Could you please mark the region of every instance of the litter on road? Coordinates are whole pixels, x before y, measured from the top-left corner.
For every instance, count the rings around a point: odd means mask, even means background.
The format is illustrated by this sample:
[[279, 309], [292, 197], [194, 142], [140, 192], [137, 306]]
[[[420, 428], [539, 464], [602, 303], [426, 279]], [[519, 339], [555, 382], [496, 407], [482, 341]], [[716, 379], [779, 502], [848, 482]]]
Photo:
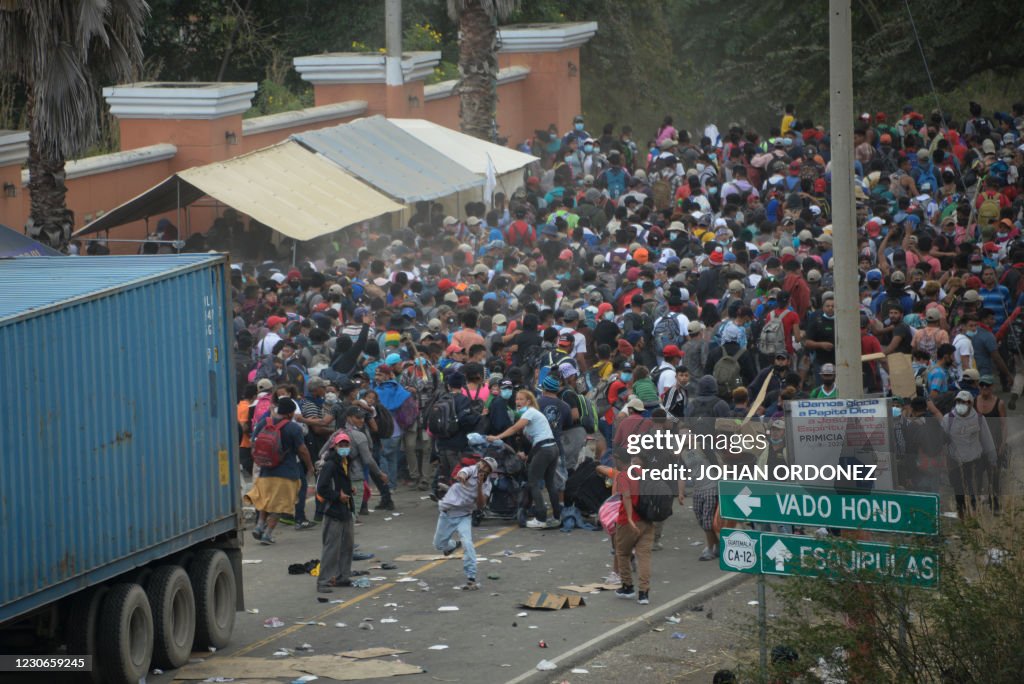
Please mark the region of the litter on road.
[[428, 650], [443, 650], [448, 649], [448, 645], [440, 644], [436, 644], [429, 647]]
[[441, 606], [438, 608], [438, 612], [454, 612], [460, 609], [456, 606]]
[[264, 621], [264, 627], [269, 628], [278, 628], [283, 627], [285, 623], [277, 617], [272, 617]]
[[537, 664], [536, 669], [540, 671], [549, 671], [554, 670], [558, 667], [556, 664], [550, 661], [546, 660], [542, 660]]

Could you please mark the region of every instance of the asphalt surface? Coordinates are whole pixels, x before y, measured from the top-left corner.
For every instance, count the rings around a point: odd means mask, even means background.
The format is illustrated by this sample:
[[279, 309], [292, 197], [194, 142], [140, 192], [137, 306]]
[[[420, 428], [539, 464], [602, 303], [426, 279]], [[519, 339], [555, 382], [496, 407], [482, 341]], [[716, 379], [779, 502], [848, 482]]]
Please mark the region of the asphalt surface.
[[[282, 648], [295, 649], [308, 643], [314, 654], [331, 654], [353, 649], [387, 647], [409, 651], [399, 658], [426, 670], [424, 674], [404, 675], [400, 681], [453, 681], [466, 682], [545, 681], [549, 673], [535, 670], [540, 660], [556, 660], [568, 654], [574, 662], [646, 628], [655, 613], [684, 597], [691, 599], [742, 577], [721, 572], [716, 563], [697, 561], [704, 539], [689, 504], [666, 521], [662, 550], [654, 554], [650, 605], [616, 599], [610, 591], [583, 595], [587, 605], [558, 611], [529, 610], [519, 607], [533, 591], [558, 591], [559, 586], [599, 582], [610, 571], [612, 560], [607, 536], [601, 531], [530, 530], [489, 520], [473, 531], [479, 557], [480, 591], [463, 593], [456, 588], [464, 582], [461, 559], [403, 562], [393, 560], [402, 554], [434, 554], [431, 544], [437, 516], [436, 504], [418, 490], [401, 490], [396, 495], [397, 514], [381, 511], [362, 517], [355, 536], [361, 550], [376, 553], [376, 559], [354, 563], [356, 569], [368, 569], [373, 580], [369, 589], [338, 588], [331, 594], [317, 594], [313, 576], [287, 574], [288, 564], [305, 562], [320, 556], [320, 528], [302, 531], [280, 525], [275, 545], [266, 547], [247, 539], [243, 564], [246, 605], [248, 612], [238, 613], [231, 645], [213, 654], [193, 654], [211, 665], [224, 656], [271, 657]], [[150, 684], [174, 681], [174, 671], [148, 677]], [[397, 570], [370, 569], [382, 561], [395, 563]], [[505, 554], [524, 552], [537, 554], [528, 561]], [[271, 629], [263, 624], [274, 617], [285, 625]], [[373, 630], [358, 628], [369, 617]], [[457, 611], [439, 612], [445, 606], [457, 606]], [[318, 597], [342, 603], [321, 603]], [[310, 621], [324, 625], [296, 625]]]

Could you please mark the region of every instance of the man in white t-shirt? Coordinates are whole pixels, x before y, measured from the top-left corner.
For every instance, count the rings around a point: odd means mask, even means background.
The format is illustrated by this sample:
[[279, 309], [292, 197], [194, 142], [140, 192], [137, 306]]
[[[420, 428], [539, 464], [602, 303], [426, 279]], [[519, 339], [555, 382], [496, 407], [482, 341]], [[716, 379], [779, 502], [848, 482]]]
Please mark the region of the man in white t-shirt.
[[681, 349], [677, 345], [665, 345], [663, 352], [663, 359], [659, 365], [655, 368], [652, 374], [652, 378], [656, 380], [656, 387], [659, 399], [664, 398], [667, 393], [676, 383], [676, 370], [683, 356]]
[[587, 351], [586, 337], [577, 330], [580, 318], [580, 312], [576, 309], [567, 309], [563, 316], [563, 322], [562, 333], [568, 331], [573, 333], [574, 337], [574, 343], [573, 348], [570, 354], [575, 360], [581, 372], [585, 370], [585, 355]]
[[273, 354], [273, 349], [282, 339], [287, 319], [279, 316], [272, 316], [267, 319], [266, 324], [268, 331], [266, 335], [261, 340], [257, 348], [259, 358]]
[[[453, 483], [439, 504], [439, 516], [433, 542], [434, 547], [446, 556], [463, 547], [463, 565], [467, 583], [460, 588], [464, 590], [477, 590], [478, 586], [476, 581], [477, 573], [477, 558], [472, 538], [472, 511], [484, 508], [491, 491], [490, 475], [498, 468], [496, 460], [489, 456], [483, 458], [475, 465], [462, 468], [456, 476]], [[456, 542], [451, 539], [457, 532], [460, 541]]]
[[974, 355], [973, 338], [977, 331], [978, 321], [976, 316], [970, 315], [965, 318], [963, 330], [955, 336], [952, 342], [955, 349], [954, 356], [954, 375], [958, 382], [963, 376], [963, 370], [976, 367]]

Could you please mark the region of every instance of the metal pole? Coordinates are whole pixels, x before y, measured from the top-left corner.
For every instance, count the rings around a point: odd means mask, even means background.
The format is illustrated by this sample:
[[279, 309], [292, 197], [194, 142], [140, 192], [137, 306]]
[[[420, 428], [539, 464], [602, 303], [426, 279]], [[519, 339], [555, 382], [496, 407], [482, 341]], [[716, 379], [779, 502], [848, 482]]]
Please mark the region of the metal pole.
[[386, 0], [385, 10], [386, 48], [385, 64], [386, 70], [386, 86], [401, 86], [404, 79], [401, 66], [402, 56], [402, 0]]
[[853, 179], [853, 102], [851, 0], [829, 0], [830, 96], [830, 119], [833, 229], [836, 311], [835, 318], [837, 383], [842, 398], [858, 399], [863, 397], [860, 342], [857, 243]]
[[761, 681], [765, 681], [768, 673], [767, 618], [765, 576], [759, 573], [757, 581], [758, 611], [759, 642], [760, 654], [760, 675]]

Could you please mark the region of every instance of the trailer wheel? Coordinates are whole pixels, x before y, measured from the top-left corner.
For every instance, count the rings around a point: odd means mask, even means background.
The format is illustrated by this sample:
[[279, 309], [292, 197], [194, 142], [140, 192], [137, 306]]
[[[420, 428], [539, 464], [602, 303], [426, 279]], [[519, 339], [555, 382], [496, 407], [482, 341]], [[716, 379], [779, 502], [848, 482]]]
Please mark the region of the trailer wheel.
[[196, 554], [189, 567], [189, 574], [195, 599], [196, 619], [194, 648], [204, 650], [209, 647], [222, 648], [229, 643], [235, 620], [236, 581], [232, 565], [226, 554], [219, 549], [203, 549]]
[[[97, 656], [97, 649], [98, 618], [103, 599], [107, 593], [107, 588], [101, 585], [89, 590], [78, 592], [71, 600], [68, 616], [66, 644], [68, 654], [72, 656], [83, 655]], [[98, 684], [101, 680], [98, 668], [94, 667], [91, 672], [83, 677], [83, 681], [88, 681]]]
[[99, 632], [103, 636], [98, 642], [98, 652], [103, 679], [110, 684], [136, 684], [148, 674], [153, 652], [153, 618], [146, 592], [137, 584], [127, 583], [112, 586], [103, 601], [99, 614]]
[[176, 565], [159, 566], [150, 576], [146, 590], [153, 616], [154, 632], [153, 665], [165, 669], [174, 669], [182, 666], [188, 662], [195, 634], [196, 620], [196, 608], [190, 579], [184, 569]]

